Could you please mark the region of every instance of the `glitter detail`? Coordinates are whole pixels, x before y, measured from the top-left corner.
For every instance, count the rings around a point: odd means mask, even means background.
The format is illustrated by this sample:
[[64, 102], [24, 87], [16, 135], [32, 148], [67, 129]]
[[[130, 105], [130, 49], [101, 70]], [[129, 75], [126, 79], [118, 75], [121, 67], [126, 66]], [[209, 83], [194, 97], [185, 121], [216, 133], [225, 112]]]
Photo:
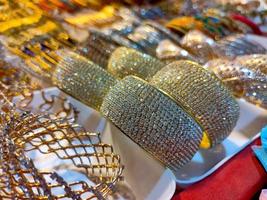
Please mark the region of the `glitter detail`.
[[231, 61], [220, 59], [212, 60], [205, 65], [216, 74], [225, 84], [229, 89], [231, 89], [234, 95], [239, 98], [243, 98], [247, 101], [254, 104], [267, 109], [267, 55], [256, 54], [254, 55], [242, 56], [238, 56], [235, 60]]
[[180, 43], [184, 48], [189, 50], [189, 52], [198, 57], [200, 62], [203, 63], [204, 63], [214, 57], [213, 46], [215, 45], [215, 41], [211, 38], [207, 36], [203, 33], [197, 30], [191, 30], [193, 31], [189, 31], [182, 39]]
[[162, 68], [165, 64], [157, 59], [150, 56], [137, 51], [136, 50], [124, 47], [118, 47], [112, 54], [109, 61], [108, 67], [108, 71], [115, 76], [119, 78], [123, 78], [128, 75], [134, 75], [139, 77], [143, 79], [150, 79], [156, 72]]
[[248, 68], [262, 73], [266, 75], [267, 75], [267, 55], [265, 54], [252, 54], [254, 55], [250, 55], [240, 56], [235, 59], [235, 63], [236, 62], [242, 65], [247, 67]]
[[152, 78], [150, 83], [154, 86], [159, 88], [165, 91], [184, 107], [203, 127], [210, 138], [212, 145], [213, 146], [223, 141], [230, 133], [234, 127], [239, 117], [239, 107], [237, 103], [223, 84], [219, 80], [219, 79], [196, 63], [188, 61], [178, 61], [168, 65], [162, 69]]
[[121, 130], [135, 142], [167, 166], [175, 170], [189, 162], [198, 149], [199, 147], [202, 136], [202, 131], [199, 125], [174, 101], [163, 93], [146, 82], [134, 76], [128, 76], [113, 86], [105, 98], [101, 107], [102, 114], [117, 126]]
[[95, 63], [104, 68], [106, 68], [108, 63], [108, 60], [111, 54], [119, 45], [113, 40], [111, 36], [102, 33], [98, 31], [90, 30], [89, 31], [89, 36], [85, 42], [85, 43], [81, 45], [78, 49], [79, 53], [84, 56], [88, 58]]
[[64, 56], [60, 62], [59, 62], [53, 75], [53, 83], [65, 92], [89, 106], [99, 111], [103, 99], [110, 88], [112, 86], [116, 83], [116, 79], [99, 66], [90, 61], [85, 58], [74, 53], [68, 52], [67, 51], [62, 54]]

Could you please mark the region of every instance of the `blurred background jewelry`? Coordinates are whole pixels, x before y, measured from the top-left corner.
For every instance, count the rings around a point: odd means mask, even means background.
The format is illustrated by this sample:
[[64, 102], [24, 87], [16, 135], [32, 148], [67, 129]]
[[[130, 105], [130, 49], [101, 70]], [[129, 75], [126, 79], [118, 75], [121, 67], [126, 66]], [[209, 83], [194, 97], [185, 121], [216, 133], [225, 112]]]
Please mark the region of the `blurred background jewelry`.
[[247, 35], [242, 35], [236, 34], [238, 35], [231, 35], [222, 39], [217, 42], [217, 44], [214, 49], [215, 53], [220, 57], [224, 57], [229, 59], [233, 59], [237, 56], [243, 55], [258, 54], [262, 54], [266, 53], [266, 49], [260, 44], [256, 42], [249, 39]]
[[135, 75], [143, 79], [147, 80], [151, 78], [154, 74], [162, 68], [165, 64], [159, 60], [148, 55], [137, 51], [136, 50], [124, 47], [118, 47], [111, 55], [108, 64], [107, 70], [112, 74], [118, 78], [123, 78], [128, 75]]
[[267, 70], [266, 54], [256, 54], [254, 55], [242, 56], [238, 56], [235, 60], [231, 61], [220, 59], [212, 60], [206, 64], [206, 67], [214, 72], [232, 91], [235, 96], [239, 98], [243, 98], [249, 102], [259, 106], [265, 108], [267, 107], [267, 78], [266, 74]]

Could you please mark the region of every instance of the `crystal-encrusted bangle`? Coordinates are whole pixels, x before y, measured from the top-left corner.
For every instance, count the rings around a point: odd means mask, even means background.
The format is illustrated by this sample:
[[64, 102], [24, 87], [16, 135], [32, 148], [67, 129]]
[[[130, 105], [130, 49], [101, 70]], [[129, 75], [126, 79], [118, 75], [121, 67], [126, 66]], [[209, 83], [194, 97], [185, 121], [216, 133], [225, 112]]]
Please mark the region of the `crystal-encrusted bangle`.
[[102, 101], [106, 94], [109, 90], [111, 86], [115, 84], [117, 80], [110, 74], [104, 70], [104, 69], [83, 57], [71, 52], [64, 51], [61, 55], [63, 56], [61, 61], [58, 64], [52, 78], [54, 84], [67, 93], [72, 96], [76, 98], [87, 105], [97, 110], [101, 107]]
[[201, 125], [209, 137], [212, 146], [213, 146], [221, 142], [228, 136], [234, 127], [239, 117], [239, 108], [238, 104], [227, 89], [214, 74], [210, 73], [201, 66], [196, 63], [188, 61], [178, 61], [170, 64], [163, 68], [151, 79], [150, 84], [163, 90], [173, 97], [178, 102], [185, 107], [185, 108]]
[[119, 78], [123, 78], [128, 75], [134, 75], [139, 77], [143, 79], [150, 79], [156, 72], [162, 68], [165, 64], [159, 60], [149, 55], [145, 54], [133, 49], [124, 47], [118, 47], [111, 55], [108, 65], [108, 71], [115, 76]]
[[163, 92], [152, 86], [145, 81], [133, 76], [128, 76], [120, 81], [114, 86], [110, 90], [104, 99], [100, 110], [102, 114], [112, 122], [124, 133], [140, 146], [159, 160], [165, 165], [175, 170], [186, 164], [198, 150], [202, 136], [202, 130], [198, 123], [186, 112], [170, 97]]
[[214, 72], [224, 83], [232, 92], [237, 98], [242, 98], [249, 102], [266, 109], [267, 107], [267, 55], [263, 54], [253, 54], [251, 55], [239, 56], [234, 60], [231, 61], [223, 59], [217, 59], [209, 61], [205, 66], [208, 69]]

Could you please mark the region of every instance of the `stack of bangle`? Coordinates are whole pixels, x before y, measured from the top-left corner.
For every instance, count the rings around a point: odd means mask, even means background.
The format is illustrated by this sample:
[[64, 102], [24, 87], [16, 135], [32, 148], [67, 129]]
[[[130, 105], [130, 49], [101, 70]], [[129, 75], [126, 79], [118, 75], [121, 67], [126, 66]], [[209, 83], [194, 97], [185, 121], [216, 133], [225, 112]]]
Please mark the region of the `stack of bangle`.
[[[65, 52], [64, 57], [57, 66], [53, 76], [54, 83], [69, 94], [75, 97], [96, 109], [101, 111], [102, 114], [109, 119], [123, 132], [138, 144], [170, 168], [176, 169], [182, 166], [191, 159], [194, 154], [198, 149], [202, 138], [204, 138], [203, 147], [209, 147], [221, 142], [230, 132], [238, 119], [239, 111], [238, 105], [229, 92], [216, 77], [196, 64], [185, 61], [174, 63], [162, 68], [163, 71], [158, 73], [148, 82], [133, 76], [128, 76], [119, 81], [98, 66], [72, 53]], [[186, 74], [180, 69], [187, 73], [186, 68], [191, 72], [191, 78], [186, 78]], [[181, 85], [187, 86], [190, 90], [189, 94]], [[196, 96], [189, 99], [190, 94], [196, 92]], [[173, 77], [179, 77], [179, 71], [180, 71], [181, 81]], [[173, 81], [176, 81], [173, 88], [172, 89]], [[175, 71], [172, 70], [174, 64]], [[198, 96], [203, 94], [203, 98]], [[207, 96], [212, 98], [207, 100]]]

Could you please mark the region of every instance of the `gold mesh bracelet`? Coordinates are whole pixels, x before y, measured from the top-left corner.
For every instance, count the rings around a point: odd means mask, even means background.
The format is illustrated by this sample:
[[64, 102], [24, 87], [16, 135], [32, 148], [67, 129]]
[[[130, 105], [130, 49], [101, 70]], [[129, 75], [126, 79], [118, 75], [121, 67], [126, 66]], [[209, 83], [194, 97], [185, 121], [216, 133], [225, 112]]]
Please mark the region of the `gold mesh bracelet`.
[[239, 108], [238, 104], [228, 90], [215, 75], [209, 72], [196, 63], [189, 61], [177, 61], [168, 65], [162, 69], [151, 79], [150, 83], [154, 86], [166, 91], [170, 95], [178, 102], [185, 107], [186, 110], [200, 123], [204, 130], [208, 135], [212, 146], [213, 146], [223, 141], [230, 133], [234, 127], [239, 117]]
[[133, 76], [127, 76], [110, 89], [103, 101], [103, 103], [100, 110], [102, 114], [112, 122], [124, 133], [144, 149], [163, 163], [170, 168], [175, 170], [183, 166], [190, 161], [199, 148], [200, 143], [202, 136], [202, 129], [194, 119], [187, 113], [170, 97], [141, 79]]

